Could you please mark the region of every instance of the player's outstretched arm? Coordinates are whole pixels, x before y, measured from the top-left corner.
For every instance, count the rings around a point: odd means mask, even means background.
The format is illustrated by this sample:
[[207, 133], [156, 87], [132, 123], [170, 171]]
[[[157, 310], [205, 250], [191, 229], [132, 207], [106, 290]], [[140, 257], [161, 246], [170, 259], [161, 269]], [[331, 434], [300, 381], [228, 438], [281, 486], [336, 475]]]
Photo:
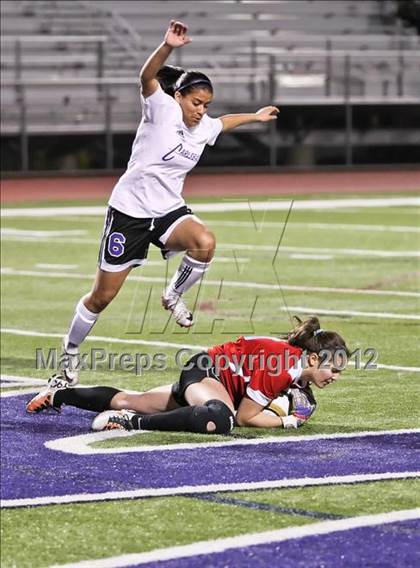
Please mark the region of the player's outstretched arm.
[[273, 428], [296, 429], [306, 423], [313, 413], [316, 407], [315, 399], [312, 403], [308, 401], [308, 394], [298, 389], [293, 389], [292, 393], [293, 399], [292, 410], [291, 414], [282, 417], [264, 413], [264, 407], [249, 398], [245, 397], [239, 406], [236, 416], [236, 422], [238, 426], [256, 427], [263, 428]]
[[280, 111], [277, 107], [273, 106], [268, 106], [260, 109], [254, 113], [235, 114], [225, 115], [219, 117], [223, 124], [223, 132], [230, 130], [242, 125], [250, 123], [259, 122], [268, 122], [276, 119]]
[[281, 417], [277, 416], [264, 414], [263, 411], [264, 407], [249, 398], [246, 397], [241, 400], [236, 416], [236, 422], [238, 426], [242, 426], [266, 428], [274, 428], [282, 427], [283, 423]]
[[143, 66], [140, 72], [140, 78], [142, 93], [145, 98], [153, 94], [157, 89], [159, 84], [156, 78], [158, 72], [164, 64], [174, 48], [179, 48], [193, 41], [187, 35], [187, 26], [181, 22], [172, 20], [165, 35], [164, 40], [156, 50], [152, 53]]

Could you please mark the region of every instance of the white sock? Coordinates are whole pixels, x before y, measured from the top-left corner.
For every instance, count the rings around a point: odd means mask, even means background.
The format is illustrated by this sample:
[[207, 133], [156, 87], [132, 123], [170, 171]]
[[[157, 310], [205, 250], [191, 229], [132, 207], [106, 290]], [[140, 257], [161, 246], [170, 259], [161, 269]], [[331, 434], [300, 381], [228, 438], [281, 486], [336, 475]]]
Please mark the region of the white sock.
[[176, 294], [181, 295], [192, 287], [197, 281], [201, 279], [210, 266], [211, 262], [202, 262], [194, 259], [185, 254], [178, 268], [165, 292], [165, 295], [172, 294]]
[[76, 307], [74, 316], [69, 329], [68, 333], [65, 338], [65, 347], [68, 352], [77, 351], [78, 346], [82, 343], [91, 330], [93, 326], [96, 322], [100, 314], [94, 313], [87, 309], [83, 302], [83, 297], [78, 303]]

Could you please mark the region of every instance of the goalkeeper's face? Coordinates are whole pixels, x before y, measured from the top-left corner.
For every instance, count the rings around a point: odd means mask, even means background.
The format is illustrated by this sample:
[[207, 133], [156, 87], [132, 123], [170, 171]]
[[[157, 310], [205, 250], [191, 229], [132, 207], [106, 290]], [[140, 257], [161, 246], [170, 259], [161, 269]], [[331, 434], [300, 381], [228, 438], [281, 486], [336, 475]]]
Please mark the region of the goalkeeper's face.
[[341, 371], [344, 370], [346, 361], [342, 355], [327, 358], [327, 359], [319, 357], [320, 356], [312, 352], [308, 359], [309, 369], [308, 369], [310, 376], [309, 380], [319, 388], [324, 388], [337, 380], [340, 376]]

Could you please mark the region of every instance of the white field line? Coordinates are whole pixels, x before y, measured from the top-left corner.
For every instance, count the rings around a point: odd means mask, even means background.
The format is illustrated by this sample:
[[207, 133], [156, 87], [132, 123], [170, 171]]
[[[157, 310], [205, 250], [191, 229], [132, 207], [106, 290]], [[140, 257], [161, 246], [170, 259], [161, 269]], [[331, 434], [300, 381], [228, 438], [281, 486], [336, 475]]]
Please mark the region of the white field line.
[[[33, 384], [35, 386], [26, 388], [18, 389], [10, 389], [4, 390], [3, 386], [6, 387], [13, 386], [8, 384], [4, 385], [1, 385], [2, 389], [0, 393], [0, 398], [7, 397], [18, 396], [22, 394], [39, 393], [39, 386], [46, 386], [48, 381], [44, 379], [36, 379], [29, 377], [16, 377], [16, 385], [20, 384], [27, 385]], [[124, 393], [125, 392], [132, 394], [141, 394], [141, 391], [135, 391], [128, 389], [124, 389]], [[89, 388], [93, 386], [99, 386], [97, 385], [78, 385], [79, 388]], [[6, 377], [4, 374], [2, 377]], [[33, 388], [36, 386], [38, 388]]]
[[242, 250], [276, 252], [279, 254], [285, 253], [312, 254], [331, 254], [335, 256], [352, 256], [386, 258], [420, 258], [420, 251], [415, 250], [411, 251], [395, 251], [372, 249], [344, 248], [331, 248], [309, 247], [280, 246], [266, 245], [256, 245], [237, 243], [221, 243], [216, 246], [222, 250], [233, 250], [231, 251]]
[[[420, 233], [420, 227], [409, 225], [367, 225], [344, 223], [288, 222], [288, 228], [300, 228], [326, 230], [347, 230], [352, 232], [359, 231], [364, 232], [409, 233]], [[1, 228], [1, 236], [16, 236], [44, 237], [85, 235], [87, 231], [83, 230], [41, 231], [22, 230], [15, 228]], [[280, 222], [272, 222], [262, 220], [257, 222], [247, 221], [227, 221], [211, 219], [205, 221], [209, 225], [213, 225], [225, 227], [231, 227], [254, 228], [256, 232], [262, 232], [264, 228], [277, 229], [283, 229], [284, 223]]]
[[278, 308], [282, 311], [286, 311], [300, 313], [311, 314], [348, 316], [357, 317], [367, 317], [385, 319], [398, 319], [420, 321], [420, 315], [414, 314], [402, 314], [383, 312], [370, 312], [347, 310], [332, 310], [302, 306], [289, 306]]
[[[209, 280], [205, 280], [205, 285], [220, 287], [222, 285], [227, 287], [272, 290], [279, 291], [280, 289], [289, 291], [302, 292], [337, 293], [360, 295], [370, 295], [420, 298], [420, 293], [418, 292], [391, 290], [380, 290], [348, 288], [309, 286], [278, 284], [268, 284], [249, 281]], [[84, 280], [94, 280], [94, 274], [58, 272], [48, 271], [21, 270], [8, 267], [3, 267], [0, 274], [11, 276], [21, 276], [47, 278], [66, 278]], [[138, 282], [166, 284], [166, 279], [162, 277], [150, 277], [130, 275], [127, 281]]]
[[[42, 379], [38, 379], [30, 377], [26, 377], [10, 375], [1, 374], [1, 389], [0, 396], [1, 398], [17, 396], [17, 395], [28, 394], [39, 392], [39, 387], [46, 385], [47, 381]], [[20, 388], [15, 389], [15, 387], [19, 387], [22, 386], [27, 386], [28, 388]]]
[[82, 206], [76, 207], [47, 207], [25, 208], [3, 208], [1, 211], [1, 218], [26, 218], [43, 217], [43, 218], [64, 216], [65, 217], [72, 215], [78, 218], [81, 216], [104, 216], [107, 208], [103, 206]]
[[310, 253], [312, 254], [291, 254], [288, 256], [292, 259], [299, 260], [308, 260], [312, 261], [323, 260], [330, 260], [334, 259], [334, 256], [330, 255], [324, 255], [316, 254]]
[[58, 231], [52, 230], [31, 230], [12, 228], [1, 228], [0, 233], [1, 237], [13, 236], [14, 237], [29, 237], [33, 238], [54, 237], [82, 236], [87, 234], [87, 230], [62, 230]]
[[80, 265], [74, 264], [57, 264], [41, 263], [37, 263], [35, 266], [38, 268], [61, 270], [73, 270], [79, 266]]
[[73, 244], [98, 245], [99, 241], [100, 240], [86, 237], [73, 238], [75, 237], [56, 237], [52, 238], [48, 237], [29, 237], [5, 236], [7, 237], [2, 237], [2, 241], [17, 242], [21, 242], [36, 243], [40, 245], [43, 244], [60, 245], [58, 246]]
[[[358, 257], [389, 258], [420, 258], [420, 251], [415, 250], [409, 251], [394, 251], [374, 249], [344, 248], [292, 247], [294, 246], [282, 246], [279, 248], [273, 245], [261, 245], [237, 243], [217, 243], [218, 250], [236, 251], [240, 250], [247, 251], [274, 252], [277, 254], [287, 255], [293, 258], [294, 254], [317, 255], [327, 255], [329, 259], [342, 256]], [[64, 245], [81, 243], [86, 244], [98, 244], [98, 239], [80, 238], [64, 238], [60, 240], [58, 237], [52, 239], [48, 237], [12, 237], [3, 237], [3, 241], [32, 242], [39, 244], [46, 243], [57, 245]], [[302, 256], [302, 260], [307, 258]]]
[[0, 398], [3, 398], [12, 397], [24, 394], [38, 393], [41, 390], [39, 388], [29, 387], [27, 388], [7, 390], [6, 391], [2, 390], [0, 393]]
[[[242, 250], [268, 252], [275, 252], [278, 254], [288, 254], [293, 258], [293, 254], [312, 255], [328, 255], [328, 259], [338, 256], [346, 256], [388, 258], [420, 258], [420, 251], [415, 250], [409, 251], [394, 251], [374, 249], [344, 248], [294, 247], [296, 246], [283, 246], [279, 247], [274, 245], [261, 245], [237, 243], [218, 243], [218, 249], [232, 251]], [[100, 241], [96, 239], [82, 238], [69, 238], [62, 234], [63, 239], [59, 239], [60, 235], [51, 238], [47, 231], [39, 231], [39, 233], [44, 233], [44, 235], [34, 236], [27, 230], [27, 234], [19, 236], [11, 234], [2, 235], [3, 241], [24, 241], [40, 243], [65, 244], [77, 243], [92, 244], [96, 244]], [[307, 259], [303, 255], [300, 259]]]
[[45, 447], [55, 451], [79, 455], [104, 454], [164, 452], [182, 450], [192, 450], [202, 448], [250, 446], [267, 445], [267, 444], [280, 445], [298, 442], [306, 442], [310, 443], [316, 440], [326, 440], [349, 439], [384, 436], [394, 436], [420, 433], [420, 429], [402, 429], [398, 430], [374, 431], [366, 431], [351, 433], [321, 434], [311, 435], [293, 435], [285, 437], [279, 436], [273, 436], [261, 438], [245, 439], [234, 438], [218, 442], [181, 443], [162, 445], [134, 446], [110, 448], [102, 448], [92, 447], [90, 444], [118, 437], [137, 436], [145, 435], [145, 432], [99, 432], [61, 438], [45, 442]]
[[98, 244], [98, 239], [94, 239], [83, 237], [78, 238], [68, 237], [63, 238], [61, 237], [55, 237], [53, 238], [45, 236], [46, 237], [20, 236], [10, 236], [2, 236], [1, 239], [4, 242], [23, 242], [43, 244], [61, 245], [68, 244], [75, 244], [79, 243], [92, 244]]
[[255, 482], [229, 483], [161, 488], [152, 488], [105, 492], [101, 493], [86, 493], [60, 496], [54, 495], [34, 498], [6, 499], [0, 501], [0, 508], [12, 508], [58, 504], [80, 503], [111, 500], [138, 499], [149, 497], [158, 497], [180, 495], [191, 495], [199, 493], [231, 492], [298, 487], [331, 485], [361, 483], [416, 478], [420, 477], [420, 472], [416, 471], [406, 471], [408, 472], [351, 475], [311, 478], [285, 479]]
[[[140, 345], [180, 349], [201, 350], [209, 349], [207, 344], [207, 346], [176, 343], [161, 341], [157, 341], [137, 339], [123, 339], [114, 337], [94, 336], [87, 336], [85, 341], [96, 342], [109, 342], [117, 344]], [[61, 340], [64, 334], [42, 332], [27, 330], [22, 330], [11, 328], [1, 328], [0, 333], [9, 334], [18, 336], [37, 337], [60, 338]]]
[[[376, 208], [410, 206], [420, 206], [420, 198], [414, 197], [387, 197], [385, 198], [361, 198], [337, 199], [295, 200], [293, 206], [293, 210], [323, 210], [357, 208]], [[219, 212], [244, 211], [285, 211], [290, 209], [290, 199], [281, 200], [260, 201], [227, 199], [217, 203], [192, 203], [191, 206], [195, 212]], [[53, 217], [73, 215], [80, 216], [88, 215], [93, 216], [105, 214], [106, 208], [102, 206], [82, 206], [78, 207], [50, 207], [27, 208], [6, 208], [1, 210], [1, 216], [5, 218], [40, 217]]]
[[[231, 257], [223, 257], [217, 256], [213, 258], [212, 262], [221, 263], [227, 263], [231, 264], [234, 262], [250, 262], [251, 259], [248, 257], [235, 257], [234, 259]], [[162, 265], [161, 261], [159, 264]]]
[[[331, 310], [301, 306], [288, 306], [279, 308], [280, 311], [295, 311], [298, 313], [314, 313], [328, 315], [338, 315], [358, 317], [367, 317], [385, 319], [398, 319], [420, 321], [420, 315], [414, 314], [405, 314], [382, 312], [372, 312], [341, 310]], [[93, 279], [93, 275], [89, 276], [83, 274], [67, 273], [43, 273], [43, 272], [16, 270], [8, 268], [2, 268], [1, 273], [5, 275], [14, 276], [33, 276], [57, 278], [89, 279]], [[285, 290], [293, 290], [298, 291], [297, 288], [284, 285], [271, 285], [247, 282], [243, 283], [227, 281], [213, 281], [207, 280], [206, 284], [220, 287], [222, 282], [224, 286], [248, 288], [254, 289]], [[166, 279], [158, 277], [132, 277], [128, 280], [135, 281], [165, 283]], [[372, 293], [372, 290], [367, 291], [349, 292], [352, 293]], [[315, 289], [307, 287], [302, 291], [315, 291]], [[331, 292], [335, 290], [331, 287], [328, 291]], [[383, 291], [376, 291], [377, 295]], [[412, 297], [412, 293], [406, 293]], [[323, 288], [323, 292], [328, 290]], [[394, 295], [389, 293], [385, 295]], [[321, 291], [319, 287], [317, 291]], [[398, 292], [394, 293], [399, 295]], [[335, 289], [337, 291], [341, 289]]]
[[416, 372], [420, 372], [420, 367], [411, 367], [392, 365], [380, 364], [379, 363], [378, 368], [382, 368], [382, 369], [399, 371]]
[[[420, 233], [420, 227], [409, 225], [405, 226], [391, 225], [366, 225], [346, 223], [338, 224], [340, 223], [289, 222], [287, 228], [300, 228], [326, 230], [347, 230], [353, 232], [357, 231], [368, 232], [393, 232], [406, 234], [407, 233]], [[285, 226], [283, 222], [269, 222], [262, 220], [257, 222], [247, 221], [228, 221], [208, 219], [205, 224], [220, 226], [233, 227], [254, 228], [256, 232], [262, 232], [263, 229], [268, 228], [281, 229]]]
[[[95, 560], [90, 560], [60, 565], [56, 565], [50, 568], [116, 568], [169, 560], [188, 558], [205, 555], [204, 563], [209, 566], [212, 562], [210, 555], [240, 548], [252, 548], [258, 545], [281, 542], [313, 536], [318, 536], [365, 527], [381, 526], [386, 524], [418, 519], [420, 515], [420, 508], [369, 515], [364, 515], [343, 519], [319, 522], [296, 527], [292, 527], [268, 531], [244, 534], [237, 536], [197, 542], [190, 544], [157, 549], [148, 552], [127, 554]], [[203, 565], [203, 559], [200, 558], [200, 564]]]
[[34, 386], [45, 385], [46, 380], [28, 377], [1, 374], [0, 379], [1, 383], [6, 383], [1, 385], [1, 387], [11, 387], [30, 386]]
[[[288, 254], [290, 258], [298, 258], [302, 260], [311, 260], [318, 259], [329, 260], [336, 257], [343, 256], [370, 257], [379, 258], [420, 258], [420, 251], [415, 250], [409, 251], [394, 251], [374, 249], [344, 248], [295, 247], [291, 246], [282, 246], [279, 248], [273, 245], [261, 245], [237, 243], [218, 243], [218, 249], [222, 250], [235, 251], [239, 250], [269, 252], [276, 252], [277, 254]], [[82, 238], [50, 238], [47, 234], [43, 237], [25, 236], [11, 236], [2, 236], [2, 241], [7, 241], [43, 243], [49, 243], [57, 245], [82, 243], [85, 244], [96, 244], [100, 242], [96, 239]]]
[[[153, 341], [138, 339], [124, 339], [112, 337], [94, 336], [88, 336], [84, 341], [99, 342], [103, 342], [117, 344], [140, 345], [162, 347], [181, 349], [189, 349], [193, 351], [200, 351], [208, 349], [209, 345], [203, 346], [204, 345], [187, 344]], [[63, 334], [57, 333], [33, 331], [34, 330], [24, 330], [13, 328], [1, 328], [0, 332], [6, 334], [18, 336], [57, 338], [62, 339]], [[378, 369], [414, 372], [420, 372], [420, 367], [414, 367], [400, 366], [381, 364], [376, 364]]]

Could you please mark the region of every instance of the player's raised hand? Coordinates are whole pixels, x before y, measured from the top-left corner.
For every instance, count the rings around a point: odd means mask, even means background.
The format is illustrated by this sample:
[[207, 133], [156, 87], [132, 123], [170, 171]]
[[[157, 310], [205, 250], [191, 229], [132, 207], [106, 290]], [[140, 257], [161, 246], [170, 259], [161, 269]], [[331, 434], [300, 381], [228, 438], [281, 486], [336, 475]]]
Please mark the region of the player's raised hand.
[[260, 109], [255, 113], [258, 117], [259, 121], [264, 122], [276, 119], [279, 112], [280, 112], [278, 108], [274, 106], [268, 106]]
[[187, 26], [181, 22], [173, 20], [171, 20], [169, 27], [165, 35], [164, 40], [165, 44], [173, 48], [178, 48], [183, 46], [191, 42], [191, 38], [186, 35], [188, 30]]

